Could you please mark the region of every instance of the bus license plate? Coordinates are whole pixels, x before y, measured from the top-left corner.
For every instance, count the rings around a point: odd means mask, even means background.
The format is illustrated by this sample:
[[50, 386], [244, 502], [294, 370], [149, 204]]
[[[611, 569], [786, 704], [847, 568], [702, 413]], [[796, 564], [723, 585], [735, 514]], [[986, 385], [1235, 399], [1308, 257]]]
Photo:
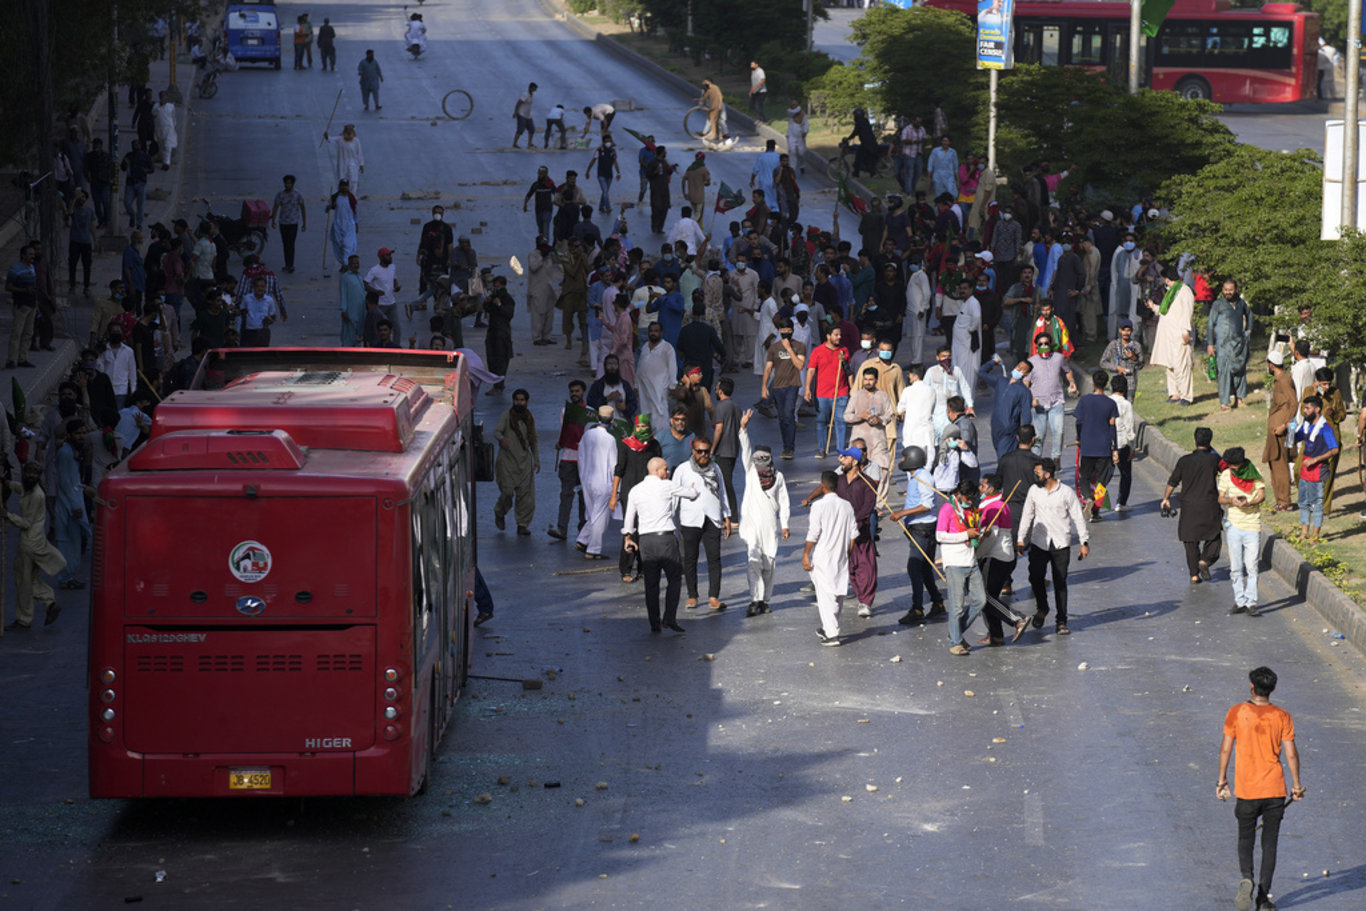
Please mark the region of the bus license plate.
[[230, 790], [269, 790], [272, 785], [272, 773], [270, 769], [235, 769], [230, 771], [229, 786]]
[[245, 37], [242, 42], [244, 45], [257, 46], [262, 44], [262, 39], [258, 37]]

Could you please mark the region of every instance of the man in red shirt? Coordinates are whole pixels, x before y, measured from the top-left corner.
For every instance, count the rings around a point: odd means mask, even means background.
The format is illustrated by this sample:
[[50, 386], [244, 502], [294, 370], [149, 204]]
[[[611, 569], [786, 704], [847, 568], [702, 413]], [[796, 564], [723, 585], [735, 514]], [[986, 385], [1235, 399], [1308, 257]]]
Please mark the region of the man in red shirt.
[[1285, 780], [1280, 760], [1283, 751], [1292, 778], [1291, 800], [1302, 800], [1306, 791], [1300, 782], [1298, 753], [1295, 745], [1293, 719], [1285, 710], [1271, 704], [1269, 697], [1276, 687], [1278, 675], [1264, 665], [1249, 672], [1251, 699], [1231, 707], [1226, 716], [1221, 747], [1216, 795], [1222, 801], [1231, 796], [1227, 774], [1229, 761], [1236, 747], [1235, 779], [1236, 799], [1235, 813], [1238, 823], [1238, 854], [1241, 878], [1234, 905], [1241, 911], [1250, 911], [1254, 907], [1253, 852], [1259, 817], [1263, 825], [1261, 870], [1255, 890], [1256, 911], [1277, 911], [1268, 895], [1275, 870], [1280, 823], [1287, 803]]
[[835, 327], [828, 332], [824, 343], [815, 347], [808, 360], [804, 397], [807, 403], [816, 402], [818, 407], [816, 426], [818, 441], [817, 458], [824, 458], [832, 445], [837, 450], [846, 448], [848, 432], [843, 417], [849, 394], [849, 363], [847, 351], [842, 345], [841, 328]]

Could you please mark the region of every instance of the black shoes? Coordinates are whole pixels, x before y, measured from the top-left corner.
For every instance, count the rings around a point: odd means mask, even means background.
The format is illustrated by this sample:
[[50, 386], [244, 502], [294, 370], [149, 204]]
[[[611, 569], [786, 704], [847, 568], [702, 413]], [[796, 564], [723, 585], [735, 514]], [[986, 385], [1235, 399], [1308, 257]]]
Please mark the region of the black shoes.
[[57, 620], [61, 612], [61, 607], [55, 602], [48, 604], [45, 612], [44, 621], [44, 626], [49, 626]]
[[927, 621], [936, 619], [947, 616], [947, 611], [942, 601], [932, 603], [931, 611], [924, 617]]
[[664, 627], [681, 634], [685, 633], [685, 629], [676, 622], [671, 622], [664, 624]]
[[920, 625], [924, 623], [926, 619], [922, 609], [914, 608], [898, 619], [898, 623], [905, 626]]

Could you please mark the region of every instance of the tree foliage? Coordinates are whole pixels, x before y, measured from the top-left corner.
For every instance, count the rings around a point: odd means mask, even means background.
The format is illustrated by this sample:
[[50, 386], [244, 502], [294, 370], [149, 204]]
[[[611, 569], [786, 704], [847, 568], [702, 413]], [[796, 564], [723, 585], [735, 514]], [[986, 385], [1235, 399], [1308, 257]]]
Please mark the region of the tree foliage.
[[940, 101], [959, 149], [980, 145], [986, 136], [974, 119], [979, 97], [986, 92], [986, 74], [975, 67], [975, 25], [960, 13], [924, 7], [909, 9], [877, 6], [851, 25], [851, 41], [862, 49], [857, 59], [832, 69], [812, 86], [827, 93], [827, 105], [841, 116], [860, 106], [890, 115], [920, 115], [929, 127], [934, 101]]
[[[1080, 187], [1084, 199], [1104, 202], [1133, 199], [1151, 191], [1174, 174], [1191, 173], [1231, 152], [1235, 144], [1232, 132], [1217, 119], [1218, 105], [1183, 100], [1175, 93], [1143, 90], [1134, 96], [1104, 80], [1103, 75], [1080, 69], [1021, 65], [1001, 76], [998, 89], [997, 162], [1002, 171], [1013, 173], [1030, 161], [1047, 160], [1056, 165], [1066, 161], [1071, 171], [1067, 186]], [[984, 95], [979, 102], [978, 120], [985, 132], [988, 101]]]
[[1344, 51], [1346, 38], [1348, 18], [1348, 0], [1305, 0], [1304, 6], [1320, 15], [1320, 35], [1340, 51]]
[[[775, 42], [788, 52], [802, 51], [806, 45], [806, 17], [801, 0], [690, 0], [639, 0], [638, 4], [649, 19], [652, 27], [662, 27], [675, 38], [686, 34], [690, 9], [694, 39], [704, 47], [729, 52], [726, 56], [745, 65], [763, 45]], [[822, 5], [816, 9], [817, 18], [827, 18]]]
[[1320, 240], [1323, 163], [1309, 150], [1285, 153], [1238, 145], [1231, 153], [1194, 173], [1174, 177], [1160, 190], [1174, 217], [1159, 229], [1159, 238], [1175, 253], [1188, 253], [1216, 280], [1236, 278], [1249, 302], [1264, 312], [1279, 309], [1275, 322], [1282, 326], [1294, 323], [1299, 305], [1313, 306], [1317, 328], [1327, 349], [1354, 363], [1366, 362], [1366, 309], [1359, 303], [1366, 298], [1366, 237], [1351, 231], [1341, 242]]
[[47, 3], [49, 31], [46, 42], [49, 53], [55, 109], [60, 113], [73, 106], [88, 107], [103, 90], [108, 77], [117, 85], [144, 78], [155, 43], [149, 36], [150, 23], [179, 9], [188, 17], [199, 16], [199, 6], [192, 0], [27, 0], [6, 5], [10, 15], [0, 33], [0, 59], [5, 59], [8, 78], [0, 80], [0, 121], [7, 127], [0, 135], [0, 161], [22, 166], [33, 165], [38, 134], [51, 132], [51, 125], [39, 125], [36, 45], [22, 7], [35, 2]]

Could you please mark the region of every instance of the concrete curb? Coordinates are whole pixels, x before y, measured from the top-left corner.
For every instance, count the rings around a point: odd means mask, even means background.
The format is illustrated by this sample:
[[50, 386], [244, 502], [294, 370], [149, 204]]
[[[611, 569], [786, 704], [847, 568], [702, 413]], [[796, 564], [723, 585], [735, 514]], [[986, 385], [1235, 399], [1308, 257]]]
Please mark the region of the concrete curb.
[[[584, 38], [592, 40], [604, 50], [667, 85], [691, 101], [699, 91], [698, 86], [627, 47], [589, 25], [567, 9], [562, 0], [539, 0], [540, 5], [551, 16], [566, 23], [569, 28]], [[755, 133], [765, 139], [773, 139], [785, 148], [786, 136], [765, 124], [755, 122], [750, 115], [727, 104], [727, 119], [729, 123]], [[832, 173], [827, 160], [808, 149], [805, 154], [805, 165], [823, 175], [832, 183], [837, 183], [838, 175]], [[876, 195], [859, 181], [851, 177], [845, 180], [852, 193], [868, 198]]]
[[[1278, 535], [1264, 533], [1262, 539], [1261, 566], [1268, 566], [1321, 615], [1326, 622], [1359, 650], [1366, 654], [1366, 612]], [[1137, 431], [1137, 448], [1169, 472], [1173, 469], [1176, 462], [1187, 451], [1169, 440], [1153, 426], [1140, 419]]]

